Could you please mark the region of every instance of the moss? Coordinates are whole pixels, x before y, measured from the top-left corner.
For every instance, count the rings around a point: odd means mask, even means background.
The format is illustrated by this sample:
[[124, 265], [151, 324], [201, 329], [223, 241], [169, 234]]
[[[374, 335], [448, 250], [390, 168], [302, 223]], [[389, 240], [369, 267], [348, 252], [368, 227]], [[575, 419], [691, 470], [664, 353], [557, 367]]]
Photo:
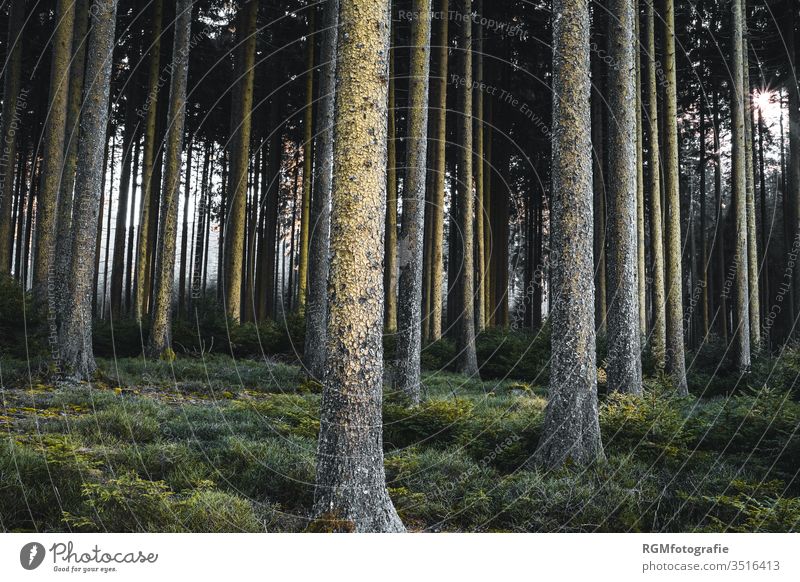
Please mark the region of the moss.
[[306, 531], [309, 533], [356, 533], [356, 528], [355, 523], [351, 520], [345, 519], [330, 512], [322, 514], [311, 522], [308, 526]]

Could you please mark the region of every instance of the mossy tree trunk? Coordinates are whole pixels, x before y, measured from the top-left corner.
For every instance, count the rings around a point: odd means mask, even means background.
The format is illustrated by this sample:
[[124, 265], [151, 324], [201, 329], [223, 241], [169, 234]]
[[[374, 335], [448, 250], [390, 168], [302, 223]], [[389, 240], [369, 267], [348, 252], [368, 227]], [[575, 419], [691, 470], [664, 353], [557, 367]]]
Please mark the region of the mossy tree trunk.
[[[430, 341], [436, 341], [442, 338], [443, 306], [443, 290], [444, 268], [443, 260], [445, 201], [446, 155], [447, 135], [446, 131], [447, 103], [447, 85], [449, 50], [449, 18], [440, 18], [439, 23], [437, 54], [437, 70], [432, 87], [433, 123], [431, 134], [434, 141], [435, 161], [432, 171], [433, 190], [431, 198], [431, 256]], [[442, 0], [439, 11], [449, 15], [449, 0]]]
[[679, 395], [688, 394], [686, 375], [683, 318], [680, 205], [679, 170], [679, 153], [677, 131], [677, 95], [675, 33], [675, 9], [674, 0], [665, 0], [664, 23], [664, 114], [665, 136], [664, 140], [665, 218], [665, 249], [666, 253], [665, 270], [666, 306], [666, 368], [672, 379], [674, 388]]
[[[33, 277], [34, 301], [41, 307], [57, 308], [55, 298], [50, 295], [56, 285], [55, 260], [58, 200], [63, 169], [69, 88], [70, 63], [72, 56], [72, 45], [76, 0], [58, 0], [55, 15], [55, 28], [52, 39], [52, 51], [49, 100], [42, 150], [43, 167], [37, 205], [36, 238]], [[56, 312], [47, 316], [54, 317]]]
[[608, 255], [607, 259], [608, 279], [608, 384], [611, 389], [640, 395], [642, 388], [641, 353], [639, 317], [638, 262], [638, 210], [637, 141], [630, 138], [637, 133], [636, 60], [635, 17], [635, 0], [609, 0], [610, 19], [609, 58], [613, 64], [608, 67], [608, 97], [610, 111], [614, 112], [613, 120], [608, 125], [609, 170], [608, 181]]
[[[12, 0], [10, 7], [8, 25], [6, 66], [4, 72], [3, 107], [1, 136], [3, 145], [2, 158], [0, 158], [0, 273], [10, 273], [12, 246], [12, 198], [14, 190], [14, 169], [16, 162], [17, 142], [16, 135], [21, 117], [18, 111], [21, 82], [22, 51], [23, 47], [22, 32], [26, 11], [25, 0]], [[22, 203], [20, 199], [17, 215], [21, 216]]]
[[307, 66], [306, 89], [306, 104], [304, 114], [303, 171], [301, 216], [297, 281], [297, 312], [304, 313], [307, 299], [308, 269], [311, 228], [310, 220], [312, 200], [313, 143], [314, 137], [313, 121], [314, 99], [314, 86], [313, 81], [315, 56], [314, 51], [315, 9], [312, 9], [309, 16], [309, 31], [307, 35]]
[[472, 87], [473, 71], [472, 37], [471, 20], [465, 16], [472, 14], [472, 0], [462, 0], [461, 9], [461, 28], [459, 36], [461, 85], [457, 90], [459, 118], [458, 127], [459, 159], [459, 176], [457, 192], [459, 238], [461, 250], [461, 264], [458, 288], [459, 295], [458, 308], [456, 314], [456, 370], [470, 376], [478, 376], [478, 368], [475, 343], [474, 281], [475, 277], [474, 211], [473, 142], [472, 120], [473, 114], [473, 91]]
[[426, 178], [430, 48], [431, 28], [431, 0], [413, 0], [412, 11], [416, 16], [411, 25], [411, 47], [409, 83], [407, 155], [403, 195], [403, 211], [400, 238], [397, 354], [398, 388], [412, 404], [417, 404], [420, 399], [421, 372], [420, 368], [421, 346], [422, 297]]
[[243, 280], [242, 267], [244, 252], [246, 212], [252, 119], [253, 90], [255, 74], [255, 59], [258, 6], [257, 0], [250, 0], [239, 9], [244, 12], [239, 20], [243, 25], [239, 38], [241, 48], [236, 54], [242, 58], [236, 68], [239, 78], [238, 98], [233, 100], [235, 109], [234, 125], [236, 125], [234, 150], [232, 158], [228, 204], [229, 214], [225, 237], [225, 304], [228, 317], [235, 321], [240, 321], [242, 309], [241, 301]]
[[587, 0], [555, 0], [553, 7], [553, 97], [552, 209], [551, 224], [552, 248], [559, 250], [551, 255], [552, 306], [551, 317], [553, 332], [549, 396], [541, 438], [534, 457], [536, 463], [552, 469], [569, 462], [581, 465], [589, 464], [603, 457], [598, 415], [593, 293], [593, 210], [590, 99], [589, 14]]
[[172, 303], [174, 292], [174, 273], [178, 211], [178, 201], [181, 173], [185, 120], [186, 96], [190, 47], [190, 36], [193, 0], [177, 0], [168, 114], [168, 132], [164, 155], [165, 162], [163, 191], [161, 196], [160, 221], [155, 261], [154, 294], [153, 316], [147, 350], [151, 356], [169, 359], [175, 358], [171, 345]]
[[330, 235], [330, 211], [333, 165], [333, 133], [335, 94], [337, 38], [339, 0], [329, 0], [323, 8], [322, 35], [320, 58], [321, 71], [319, 79], [319, 90], [320, 100], [317, 112], [318, 133], [312, 210], [313, 234], [310, 242], [308, 299], [306, 309], [306, 326], [304, 363], [310, 376], [322, 382], [325, 368], [325, 349], [327, 338], [327, 314]]
[[136, 258], [134, 305], [134, 316], [137, 322], [141, 322], [142, 318], [149, 309], [148, 276], [150, 261], [151, 215], [158, 211], [152, 208], [156, 148], [157, 114], [158, 104], [163, 10], [163, 0], [154, 0], [152, 8], [150, 55], [147, 86], [147, 95], [144, 108], [139, 110], [139, 116], [144, 118], [144, 134], [141, 207]]
[[64, 375], [88, 380], [96, 368], [92, 347], [92, 303], [94, 272], [94, 262], [86, 259], [93, 256], [95, 249], [99, 210], [104, 170], [104, 155], [109, 113], [109, 97], [115, 39], [117, 0], [94, 0], [92, 8], [93, 24], [89, 43], [86, 67], [85, 98], [81, 113], [81, 134], [78, 156], [81, 161], [77, 169], [75, 185], [74, 225], [69, 273], [69, 287], [59, 339]]
[[743, 72], [743, 13], [741, 0], [732, 0], [732, 60], [731, 67], [733, 82], [731, 97], [731, 135], [732, 149], [731, 176], [735, 226], [735, 243], [734, 262], [735, 276], [734, 297], [735, 305], [734, 336], [734, 356], [737, 365], [742, 372], [749, 368], [751, 361], [748, 267], [747, 197], [746, 158], [747, 152], [745, 144], [746, 139], [745, 108], [746, 99]]
[[397, 532], [405, 530], [390, 499], [385, 482], [381, 420], [383, 361], [382, 333], [383, 320], [382, 260], [384, 249], [384, 215], [386, 208], [387, 111], [390, 25], [391, 14], [389, 0], [350, 0], [340, 3], [335, 100], [333, 178], [330, 251], [328, 342], [318, 450], [314, 512], [318, 524], [334, 529], [362, 532]]

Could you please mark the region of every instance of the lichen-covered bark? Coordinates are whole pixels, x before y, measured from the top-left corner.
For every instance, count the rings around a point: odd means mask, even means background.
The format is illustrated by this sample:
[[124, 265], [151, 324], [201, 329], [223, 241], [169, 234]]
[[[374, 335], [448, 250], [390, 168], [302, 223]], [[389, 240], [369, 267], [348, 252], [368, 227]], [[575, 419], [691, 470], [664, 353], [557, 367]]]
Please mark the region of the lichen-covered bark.
[[637, 147], [636, 140], [630, 138], [637, 133], [635, 52], [634, 21], [636, 14], [633, 0], [609, 0], [611, 34], [609, 38], [609, 56], [612, 63], [608, 68], [608, 100], [613, 116], [608, 126], [609, 169], [608, 182], [608, 255], [607, 259], [608, 279], [608, 384], [611, 389], [629, 393], [640, 394], [642, 389], [641, 355], [638, 294], [638, 234]]
[[231, 169], [228, 223], [225, 235], [226, 255], [225, 298], [226, 312], [232, 320], [239, 321], [241, 314], [242, 267], [244, 248], [248, 175], [252, 121], [253, 88], [255, 75], [255, 58], [258, 5], [257, 0], [250, 0], [241, 10], [246, 11], [240, 20], [244, 25], [244, 29], [240, 31], [241, 50], [236, 53], [242, 57], [236, 69], [240, 76], [239, 83], [239, 99], [234, 99], [237, 109], [234, 114], [237, 127], [235, 133], [235, 152]]
[[636, 130], [637, 206], [637, 272], [640, 334], [640, 345], [646, 335], [647, 329], [646, 294], [646, 263], [645, 240], [646, 236], [645, 217], [644, 182], [643, 155], [643, 129], [641, 67], [639, 0], [634, 0], [634, 29], [635, 75], [636, 81], [635, 96]]
[[[605, 112], [606, 104], [603, 60], [595, 52], [591, 57], [592, 84], [591, 101], [593, 164], [594, 224], [595, 305], [595, 326], [598, 334], [605, 335], [607, 322], [606, 249], [607, 236], [606, 231], [606, 200], [607, 196], [605, 182], [606, 153], [605, 142]], [[595, 9], [593, 16], [596, 31], [603, 30], [606, 19], [605, 9]]]
[[398, 272], [397, 267], [398, 252], [397, 239], [397, 219], [398, 215], [397, 200], [398, 189], [397, 182], [396, 104], [395, 95], [394, 48], [391, 48], [390, 55], [388, 109], [387, 197], [387, 205], [385, 221], [384, 292], [385, 296], [384, 315], [384, 327], [387, 333], [393, 333], [397, 331]]
[[[431, 255], [431, 284], [430, 341], [438, 341], [442, 335], [444, 266], [443, 261], [445, 189], [446, 171], [446, 148], [447, 138], [446, 129], [448, 54], [449, 44], [449, 18], [440, 18], [439, 23], [437, 54], [438, 68], [433, 86], [434, 121], [431, 133], [434, 140], [435, 154], [435, 165], [433, 169], [433, 190], [430, 210], [432, 214], [431, 223], [432, 250]], [[444, 14], [449, 14], [449, 0], [442, 0], [440, 11]]]
[[732, 192], [734, 209], [735, 235], [734, 267], [735, 271], [734, 316], [734, 353], [736, 362], [740, 370], [747, 370], [751, 364], [750, 345], [750, 330], [748, 272], [747, 199], [745, 113], [744, 109], [746, 101], [743, 71], [743, 21], [742, 4], [740, 0], [732, 0], [732, 70], [733, 83], [731, 99], [732, 183]]
[[[2, 127], [0, 134], [2, 141], [0, 148], [0, 273], [10, 273], [12, 240], [12, 200], [14, 189], [14, 169], [16, 162], [17, 142], [16, 135], [20, 120], [19, 112], [17, 111], [21, 87], [22, 41], [22, 28], [25, 16], [25, 0], [12, 0], [8, 19], [7, 53], [4, 77]], [[21, 201], [18, 212], [21, 217]]]
[[314, 512], [318, 520], [347, 525], [341, 529], [360, 532], [398, 532], [404, 529], [387, 492], [383, 462], [381, 414], [383, 364], [382, 360], [384, 217], [386, 206], [386, 156], [390, 4], [388, 0], [349, 0], [340, 4], [336, 83], [334, 137], [334, 167], [332, 197], [327, 351], [318, 452]]
[[756, 227], [755, 194], [755, 182], [753, 148], [753, 133], [751, 112], [753, 108], [750, 78], [748, 49], [749, 43], [749, 36], [747, 22], [747, 0], [741, 0], [743, 45], [742, 50], [742, 64], [744, 107], [743, 113], [744, 124], [745, 164], [746, 190], [747, 231], [747, 258], [749, 310], [749, 328], [751, 349], [756, 351], [760, 348], [761, 338], [758, 250]]
[[192, 0], [177, 0], [169, 100], [167, 141], [165, 146], [164, 185], [161, 198], [160, 219], [155, 260], [154, 295], [151, 329], [147, 347], [148, 353], [152, 356], [170, 359], [174, 356], [171, 345], [172, 302], [174, 291], [174, 273], [180, 178], [185, 121], [186, 95], [190, 46], [190, 34], [192, 18]]
[[[461, 244], [461, 260], [458, 289], [459, 295], [456, 338], [456, 370], [470, 376], [477, 376], [478, 370], [475, 342], [474, 283], [475, 274], [474, 267], [474, 198], [472, 110], [472, 89], [473, 67], [471, 19], [462, 19], [459, 38], [460, 58], [460, 74], [463, 81], [457, 92], [458, 107], [459, 179], [457, 185], [458, 220], [459, 240]], [[462, 0], [461, 15], [470, 15], [472, 11], [472, 0]]]
[[312, 206], [313, 235], [310, 242], [308, 299], [306, 307], [306, 326], [304, 363], [310, 376], [322, 382], [325, 366], [325, 350], [327, 335], [327, 289], [329, 268], [330, 214], [333, 162], [333, 133], [335, 94], [336, 56], [339, 0], [329, 0], [323, 8], [322, 35], [320, 55], [321, 72], [319, 79], [319, 101], [317, 113], [317, 149]]
[[156, 213], [152, 206], [156, 148], [156, 133], [159, 85], [161, 41], [161, 33], [163, 17], [163, 0], [154, 0], [152, 20], [150, 24], [152, 35], [145, 108], [139, 112], [145, 116], [143, 157], [141, 207], [136, 258], [134, 305], [134, 316], [137, 322], [141, 322], [142, 318], [149, 308], [148, 301], [148, 277], [151, 248], [150, 241], [152, 237], [150, 231], [151, 215]]
[[412, 404], [420, 401], [420, 373], [423, 265], [427, 147], [429, 74], [431, 25], [431, 0], [414, 0], [412, 10], [418, 17], [412, 22], [410, 39], [411, 51], [409, 76], [408, 127], [406, 171], [403, 194], [403, 210], [400, 239], [398, 317], [397, 356], [398, 388]]
[[305, 310], [308, 279], [308, 266], [310, 235], [310, 220], [312, 200], [312, 162], [314, 133], [313, 126], [314, 88], [313, 84], [314, 70], [314, 49], [313, 34], [315, 30], [314, 16], [315, 11], [311, 10], [309, 18], [309, 31], [307, 38], [306, 108], [304, 112], [303, 173], [303, 180], [298, 270], [297, 277], [297, 304], [298, 312], [303, 313]]
[[62, 371], [65, 375], [88, 380], [96, 368], [92, 348], [92, 306], [94, 263], [86, 258], [93, 256], [96, 240], [99, 208], [104, 170], [104, 156], [109, 110], [108, 106], [115, 39], [117, 0], [94, 0], [92, 8], [93, 25], [89, 42], [84, 93], [85, 97], [81, 113], [81, 135], [78, 154], [80, 159], [75, 182], [74, 223], [69, 274], [69, 291], [65, 301], [64, 315], [60, 331], [59, 343], [61, 347]]
[[49, 102], [42, 149], [43, 162], [41, 182], [37, 203], [37, 220], [33, 283], [34, 298], [37, 305], [44, 306], [50, 302], [50, 308], [56, 307], [55, 298], [50, 295], [55, 286], [55, 251], [58, 201], [63, 167], [65, 143], [67, 108], [69, 92], [69, 78], [75, 11], [75, 0], [58, 0], [55, 15], [55, 28], [52, 39], [52, 53]]
[[679, 154], [677, 132], [677, 94], [674, 22], [674, 0], [666, 0], [664, 15], [664, 101], [665, 137], [664, 141], [665, 216], [665, 241], [666, 259], [665, 263], [666, 303], [666, 367], [677, 393], [683, 395], [688, 393], [686, 377], [683, 316], [679, 174]]
[[664, 369], [666, 364], [666, 305], [664, 247], [661, 198], [661, 161], [659, 135], [658, 94], [658, 80], [656, 76], [655, 43], [655, 19], [654, 0], [646, 0], [646, 47], [645, 52], [647, 64], [648, 138], [648, 152], [651, 238], [652, 274], [652, 310], [653, 314], [652, 327], [649, 337], [651, 354], [658, 369]]
[[590, 137], [589, 16], [587, 0], [555, 0], [553, 6], [553, 125], [551, 238], [553, 247], [551, 275], [553, 288], [552, 323], [553, 331], [549, 397], [541, 438], [533, 460], [552, 469], [568, 462], [585, 465], [603, 457], [598, 416], [594, 321], [592, 158]]

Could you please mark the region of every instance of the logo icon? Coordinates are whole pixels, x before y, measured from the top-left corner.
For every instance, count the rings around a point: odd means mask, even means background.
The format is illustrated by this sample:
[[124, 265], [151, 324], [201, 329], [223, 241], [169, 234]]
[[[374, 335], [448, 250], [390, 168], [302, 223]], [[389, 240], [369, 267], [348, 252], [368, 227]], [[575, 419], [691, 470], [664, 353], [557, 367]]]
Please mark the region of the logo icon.
[[40, 566], [45, 557], [45, 549], [43, 545], [37, 542], [30, 542], [23, 546], [20, 552], [20, 562], [23, 568], [27, 570], [33, 570]]

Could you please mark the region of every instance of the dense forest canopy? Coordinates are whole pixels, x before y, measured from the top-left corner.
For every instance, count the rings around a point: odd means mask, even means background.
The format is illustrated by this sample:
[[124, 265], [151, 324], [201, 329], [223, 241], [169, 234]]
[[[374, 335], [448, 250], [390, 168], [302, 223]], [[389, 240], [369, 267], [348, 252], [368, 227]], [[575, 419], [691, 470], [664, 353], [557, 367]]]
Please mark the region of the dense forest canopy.
[[[800, 86], [800, 6], [796, 0], [323, 0], [8, 0], [0, 10], [0, 54], [4, 54], [0, 170], [0, 353], [7, 362], [25, 360], [44, 383], [104, 383], [110, 358], [143, 358], [145, 368], [218, 354], [301, 367], [297, 383], [319, 389], [314, 500], [304, 505], [312, 530], [403, 531], [406, 514], [395, 509], [400, 494], [386, 483], [384, 449], [391, 450], [398, 430], [381, 426], [389, 411], [430, 407], [426, 370], [447, 370], [475, 382], [513, 379], [547, 387], [534, 438], [526, 440], [518, 465], [532, 471], [607, 462], [605, 415], [616, 397], [643, 411], [657, 383], [658, 399], [705, 398], [772, 386], [777, 362], [793, 358], [800, 304]], [[774, 460], [789, 491], [796, 478], [790, 448]]]

